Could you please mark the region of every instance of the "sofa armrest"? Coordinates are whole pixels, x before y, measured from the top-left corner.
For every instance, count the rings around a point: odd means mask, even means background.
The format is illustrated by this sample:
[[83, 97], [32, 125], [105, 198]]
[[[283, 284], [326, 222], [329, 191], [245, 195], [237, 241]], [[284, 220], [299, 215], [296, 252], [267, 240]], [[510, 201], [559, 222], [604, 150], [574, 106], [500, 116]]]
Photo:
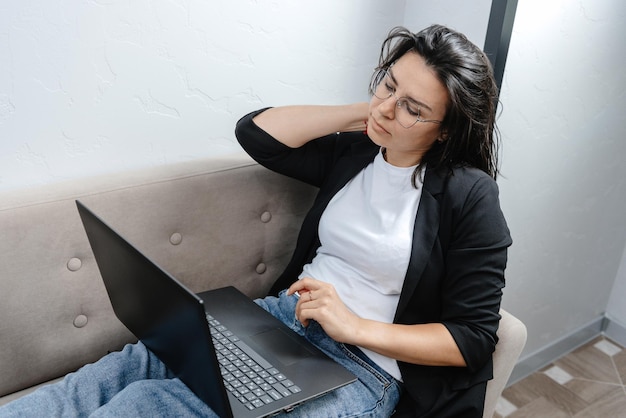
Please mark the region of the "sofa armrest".
[[499, 340], [493, 355], [493, 379], [488, 382], [486, 394], [484, 413], [484, 418], [491, 418], [494, 414], [497, 402], [508, 381], [514, 367], [525, 345], [527, 337], [527, 329], [523, 322], [505, 310], [500, 310], [501, 318], [498, 333]]

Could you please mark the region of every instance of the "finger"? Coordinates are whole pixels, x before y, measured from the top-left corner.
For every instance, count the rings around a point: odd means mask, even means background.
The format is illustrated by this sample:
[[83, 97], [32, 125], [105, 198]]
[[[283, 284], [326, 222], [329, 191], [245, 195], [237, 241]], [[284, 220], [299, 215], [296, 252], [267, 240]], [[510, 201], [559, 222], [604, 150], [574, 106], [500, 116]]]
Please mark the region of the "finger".
[[308, 290], [305, 284], [302, 280], [299, 280], [294, 283], [288, 288], [287, 295], [297, 294], [297, 296], [301, 295], [303, 293]]
[[303, 318], [302, 313], [302, 309], [301, 305], [302, 303], [302, 299], [300, 298], [297, 302], [294, 313], [295, 317], [295, 319], [299, 322], [304, 326], [304, 324], [305, 318]]
[[309, 277], [304, 277], [298, 281], [300, 285], [301, 286], [309, 290], [314, 290], [320, 288], [322, 282], [313, 278]]
[[[301, 324], [305, 327], [309, 326], [310, 320], [311, 319], [309, 316], [302, 307], [303, 306], [298, 306], [296, 310], [296, 317]], [[311, 309], [307, 309], [306, 312], [307, 310], [310, 314]], [[300, 305], [302, 301], [298, 301], [299, 305]]]
[[310, 319], [305, 313], [303, 308], [301, 307], [300, 306], [298, 317], [298, 319], [303, 326], [306, 327], [308, 326]]

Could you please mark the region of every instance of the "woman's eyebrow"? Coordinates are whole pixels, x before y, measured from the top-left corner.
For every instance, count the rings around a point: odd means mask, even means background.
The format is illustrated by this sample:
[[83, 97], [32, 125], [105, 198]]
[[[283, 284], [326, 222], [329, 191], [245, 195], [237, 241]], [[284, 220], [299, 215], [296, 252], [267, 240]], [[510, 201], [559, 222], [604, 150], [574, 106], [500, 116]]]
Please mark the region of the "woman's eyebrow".
[[[402, 96], [405, 98], [409, 101], [415, 104], [419, 107], [422, 107], [432, 112], [433, 111], [431, 107], [427, 104], [418, 100], [415, 99], [409, 96]], [[392, 81], [395, 85], [398, 85], [397, 79], [395, 77], [391, 68], [389, 68], [387, 72]]]

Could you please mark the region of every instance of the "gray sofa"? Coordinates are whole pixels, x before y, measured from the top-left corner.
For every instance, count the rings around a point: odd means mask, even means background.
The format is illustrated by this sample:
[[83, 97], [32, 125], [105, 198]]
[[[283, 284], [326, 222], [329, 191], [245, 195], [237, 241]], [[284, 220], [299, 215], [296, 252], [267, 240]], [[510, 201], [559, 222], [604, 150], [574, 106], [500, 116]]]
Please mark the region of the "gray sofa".
[[[271, 172], [259, 166], [246, 156], [240, 154], [143, 169], [131, 172], [82, 179], [31, 189], [0, 193], [0, 405], [17, 398], [39, 386], [59, 379], [65, 374], [93, 361], [135, 339], [114, 316], [75, 206], [75, 199], [81, 200], [147, 255], [196, 292], [232, 284], [252, 298], [264, 295], [291, 255], [301, 221], [314, 196], [313, 188]], [[498, 348], [495, 357], [495, 378], [489, 384], [485, 416], [490, 416], [524, 344], [526, 336], [524, 325], [503, 310]]]

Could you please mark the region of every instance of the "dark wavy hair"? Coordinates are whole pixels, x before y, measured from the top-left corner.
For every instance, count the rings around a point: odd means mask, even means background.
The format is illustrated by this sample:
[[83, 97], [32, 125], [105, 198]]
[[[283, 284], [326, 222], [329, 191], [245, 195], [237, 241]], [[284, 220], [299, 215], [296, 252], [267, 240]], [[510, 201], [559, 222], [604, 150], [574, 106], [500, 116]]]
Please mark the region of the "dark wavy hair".
[[491, 64], [485, 54], [464, 35], [441, 25], [433, 25], [417, 33], [413, 33], [403, 27], [393, 28], [382, 45], [379, 62], [370, 84], [371, 95], [388, 69], [400, 58], [408, 52], [418, 53], [436, 74], [449, 93], [450, 101], [440, 129], [447, 135], [443, 142], [436, 141], [422, 159], [413, 176], [413, 181], [416, 185], [416, 177], [424, 165], [437, 169], [458, 166], [471, 166], [479, 169], [496, 179], [499, 172], [498, 163], [498, 155], [500, 136], [495, 122], [498, 99], [498, 89], [496, 85]]

